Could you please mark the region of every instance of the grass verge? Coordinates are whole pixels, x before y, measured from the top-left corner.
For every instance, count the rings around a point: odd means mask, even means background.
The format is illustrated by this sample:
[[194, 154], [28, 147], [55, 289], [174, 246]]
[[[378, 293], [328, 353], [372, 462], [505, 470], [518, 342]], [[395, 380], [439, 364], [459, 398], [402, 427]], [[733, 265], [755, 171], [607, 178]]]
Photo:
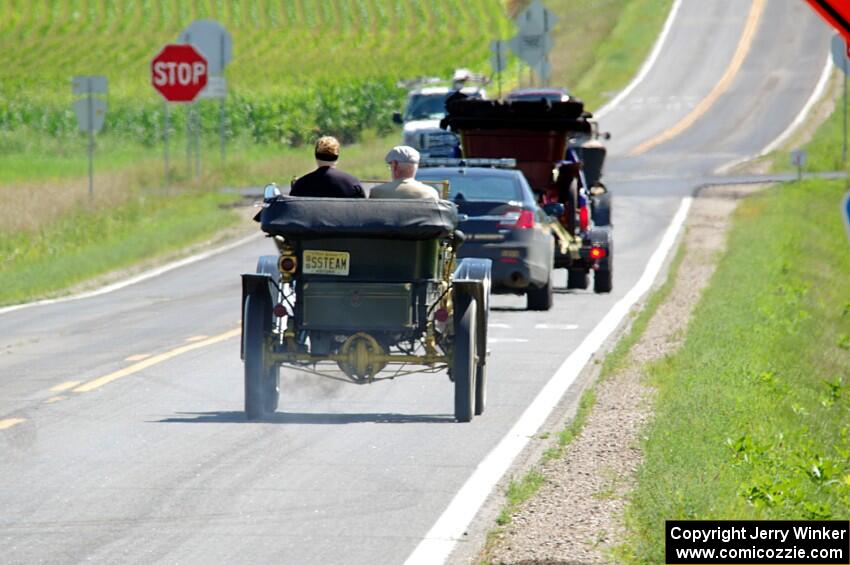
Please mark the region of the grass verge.
[[657, 390], [654, 419], [647, 429], [644, 447], [645, 460], [626, 516], [631, 536], [624, 557], [633, 563], [664, 562], [663, 524], [665, 519], [782, 519], [846, 517], [850, 511], [850, 312], [850, 249], [838, 212], [838, 203], [845, 189], [843, 182], [808, 181], [780, 186], [743, 201], [736, 212], [728, 249], [692, 317], [685, 343], [676, 354], [651, 366], [649, 377]]
[[39, 231], [0, 236], [0, 304], [16, 303], [38, 296], [48, 295], [109, 271], [128, 266], [138, 261], [199, 241], [237, 221], [237, 217], [228, 206], [235, 200], [236, 196], [213, 193], [187, 193], [176, 197], [142, 196], [108, 210], [87, 211], [79, 209], [57, 221], [46, 223]]
[[[648, 55], [669, 13], [673, 0], [549, 0], [546, 5], [559, 16], [560, 20], [555, 36], [556, 46], [551, 55], [554, 84], [559, 82], [585, 101], [587, 108], [593, 111], [601, 106], [617, 92], [627, 85]], [[581, 27], [580, 33], [576, 33], [576, 24]]]
[[[31, 184], [0, 190], [0, 304], [17, 303], [52, 294], [91, 278], [214, 236], [221, 229], [234, 223], [237, 218], [230, 206], [239, 196], [218, 194], [203, 187], [233, 186], [237, 181], [260, 186], [272, 180], [284, 185], [293, 176], [310, 170], [314, 165], [310, 150], [302, 149], [236, 155], [220, 170], [207, 172], [201, 179], [193, 182], [178, 176], [184, 185], [179, 196], [168, 198], [152, 187], [155, 178], [146, 173], [144, 163], [137, 165], [139, 171], [107, 173], [98, 176], [95, 186], [96, 200], [93, 207], [88, 199], [86, 182], [73, 181]], [[366, 141], [343, 149], [342, 167], [364, 178], [381, 178], [386, 172], [383, 156], [396, 139], [367, 135]], [[147, 188], [126, 188], [136, 183], [148, 184]]]

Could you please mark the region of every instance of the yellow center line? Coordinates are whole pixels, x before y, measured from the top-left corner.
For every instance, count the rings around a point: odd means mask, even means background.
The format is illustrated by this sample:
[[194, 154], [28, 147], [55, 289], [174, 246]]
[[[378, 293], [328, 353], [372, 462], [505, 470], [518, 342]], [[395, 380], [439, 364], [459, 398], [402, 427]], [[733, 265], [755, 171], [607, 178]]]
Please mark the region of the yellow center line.
[[236, 328], [225, 333], [173, 349], [161, 354], [153, 356], [122, 369], [92, 380], [73, 389], [74, 392], [81, 393], [91, 391], [121, 378], [131, 375], [150, 367], [171, 359], [188, 352], [216, 344], [241, 334], [241, 328]]
[[754, 0], [742, 35], [730, 64], [723, 76], [708, 95], [686, 116], [671, 128], [638, 146], [630, 152], [630, 156], [638, 156], [677, 136], [690, 127], [706, 113], [729, 87], [741, 68], [751, 47], [766, 4], [766, 0]]
[[125, 361], [127, 361], [134, 362], [143, 360], [151, 356], [151, 354], [135, 354], [137, 355], [132, 355], [126, 358]]
[[67, 398], [68, 397], [62, 396], [55, 396], [50, 398], [49, 398], [44, 401], [45, 404], [52, 404], [63, 400]]
[[25, 422], [26, 420], [22, 418], [10, 418], [6, 419], [0, 420], [0, 430], [4, 430], [12, 427], [21, 423]]
[[73, 388], [78, 385], [79, 385], [81, 381], [67, 381], [54, 386], [49, 389], [50, 391], [55, 392], [63, 392]]
[[199, 335], [197, 336], [190, 337], [185, 340], [185, 341], [190, 342], [195, 342], [203, 340], [207, 338], [209, 336], [203, 335]]

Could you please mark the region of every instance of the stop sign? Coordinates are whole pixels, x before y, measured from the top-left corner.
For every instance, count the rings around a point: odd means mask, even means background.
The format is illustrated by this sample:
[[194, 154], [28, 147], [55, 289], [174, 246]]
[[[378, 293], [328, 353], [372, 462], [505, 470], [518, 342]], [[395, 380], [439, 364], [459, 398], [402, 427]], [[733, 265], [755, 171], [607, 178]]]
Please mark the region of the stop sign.
[[189, 44], [171, 44], [165, 46], [162, 51], [151, 61], [152, 85], [166, 100], [174, 102], [190, 102], [194, 100], [207, 83], [208, 68], [206, 59]]

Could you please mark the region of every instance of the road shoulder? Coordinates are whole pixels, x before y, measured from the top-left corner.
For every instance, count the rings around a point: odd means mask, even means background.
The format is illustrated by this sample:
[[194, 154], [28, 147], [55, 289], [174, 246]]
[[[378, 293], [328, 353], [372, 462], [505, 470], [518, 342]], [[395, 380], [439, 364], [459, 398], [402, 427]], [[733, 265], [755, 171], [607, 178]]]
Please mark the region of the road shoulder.
[[[675, 272], [672, 287], [617, 370], [590, 388], [585, 394], [595, 400], [582, 428], [557, 457], [545, 457], [542, 463], [531, 471], [541, 488], [535, 494], [502, 520], [509, 523], [492, 534], [483, 558], [483, 562], [500, 563], [533, 562], [604, 563], [610, 560], [618, 542], [624, 538], [622, 515], [641, 460], [639, 445], [642, 429], [652, 414], [653, 389], [643, 379], [643, 366], [673, 354], [681, 344], [689, 317], [710, 279], [726, 243], [726, 234], [732, 214], [740, 198], [759, 188], [748, 185], [705, 188], [694, 202], [682, 243], [681, 262]], [[570, 429], [570, 424], [560, 423], [553, 430]]]

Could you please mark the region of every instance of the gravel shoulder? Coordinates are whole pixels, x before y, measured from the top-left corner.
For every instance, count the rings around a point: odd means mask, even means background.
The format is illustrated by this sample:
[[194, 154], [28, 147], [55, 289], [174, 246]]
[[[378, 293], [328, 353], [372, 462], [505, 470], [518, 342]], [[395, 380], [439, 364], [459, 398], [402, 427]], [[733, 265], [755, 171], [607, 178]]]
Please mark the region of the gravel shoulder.
[[497, 534], [489, 549], [490, 562], [501, 564], [584, 564], [617, 562], [612, 550], [626, 538], [622, 519], [636, 471], [641, 463], [641, 429], [652, 416], [653, 389], [643, 378], [643, 366], [674, 353], [684, 340], [690, 315], [714, 272], [718, 259], [725, 249], [727, 231], [738, 200], [761, 188], [752, 184], [705, 188], [694, 201], [683, 240], [684, 253], [670, 293], [650, 320], [644, 332], [630, 351], [623, 368], [595, 386], [596, 402], [581, 432], [566, 449], [563, 457], [543, 463], [538, 470], [546, 479], [541, 489], [514, 514], [510, 523]]

